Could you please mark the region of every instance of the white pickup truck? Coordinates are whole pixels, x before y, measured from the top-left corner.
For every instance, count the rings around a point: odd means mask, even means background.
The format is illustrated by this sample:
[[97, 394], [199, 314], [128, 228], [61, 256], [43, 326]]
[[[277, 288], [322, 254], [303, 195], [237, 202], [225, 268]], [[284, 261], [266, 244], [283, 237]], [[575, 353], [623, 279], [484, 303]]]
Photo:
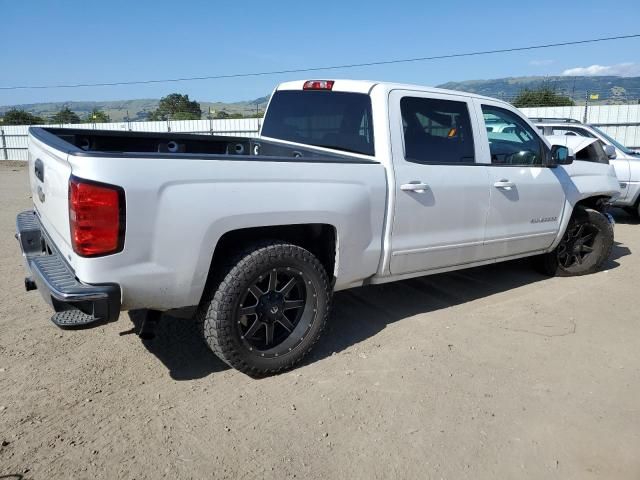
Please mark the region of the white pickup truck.
[[[251, 375], [271, 374], [296, 365], [316, 342], [327, 320], [333, 291], [487, 264], [527, 256], [538, 256], [539, 264], [548, 274], [577, 275], [596, 271], [610, 254], [614, 232], [605, 208], [620, 192], [612, 165], [575, 161], [566, 146], [550, 146], [528, 119], [510, 104], [481, 96], [409, 85], [343, 80], [317, 80], [282, 83], [273, 93], [258, 139], [245, 138], [44, 128], [30, 128], [29, 171], [34, 209], [17, 215], [17, 234], [30, 275], [24, 281], [28, 290], [38, 288], [57, 313], [51, 319], [61, 327], [116, 320], [121, 310], [148, 309], [157, 318], [159, 312], [192, 307], [208, 346], [227, 364]], [[489, 131], [493, 125], [508, 125], [499, 132]]]

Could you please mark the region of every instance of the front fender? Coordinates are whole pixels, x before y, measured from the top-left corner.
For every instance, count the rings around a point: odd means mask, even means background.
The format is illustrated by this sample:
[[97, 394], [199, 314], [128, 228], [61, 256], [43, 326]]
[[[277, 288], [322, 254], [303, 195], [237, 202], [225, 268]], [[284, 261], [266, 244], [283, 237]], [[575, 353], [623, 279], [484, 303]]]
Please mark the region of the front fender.
[[619, 183], [612, 165], [589, 162], [577, 161], [570, 165], [558, 167], [557, 175], [563, 186], [565, 193], [565, 206], [563, 216], [557, 236], [549, 250], [553, 250], [559, 243], [562, 238], [577, 205], [591, 198], [597, 199], [606, 198], [610, 204], [620, 195]]

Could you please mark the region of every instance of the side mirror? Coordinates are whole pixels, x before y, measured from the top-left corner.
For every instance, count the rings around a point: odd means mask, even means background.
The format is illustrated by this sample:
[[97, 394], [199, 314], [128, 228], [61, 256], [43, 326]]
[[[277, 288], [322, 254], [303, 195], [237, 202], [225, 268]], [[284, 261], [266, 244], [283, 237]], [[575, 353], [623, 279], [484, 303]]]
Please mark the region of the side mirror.
[[571, 164], [575, 160], [575, 156], [574, 152], [570, 148], [560, 145], [553, 145], [551, 151], [551, 165], [566, 165]]
[[616, 150], [614, 146], [606, 144], [607, 145], [603, 145], [603, 146], [605, 153], [609, 159], [615, 159], [617, 156]]

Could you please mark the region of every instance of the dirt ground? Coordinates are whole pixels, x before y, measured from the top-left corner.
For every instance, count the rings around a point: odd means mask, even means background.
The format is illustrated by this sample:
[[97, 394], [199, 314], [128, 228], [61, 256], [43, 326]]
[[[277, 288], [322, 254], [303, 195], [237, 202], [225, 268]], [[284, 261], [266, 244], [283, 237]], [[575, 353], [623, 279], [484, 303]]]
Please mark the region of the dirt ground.
[[202, 345], [190, 321], [165, 316], [155, 341], [144, 342], [130, 332], [134, 324], [125, 312], [117, 322], [83, 331], [62, 331], [49, 322], [50, 311], [37, 292], [24, 292], [22, 262], [14, 233], [15, 214], [30, 207], [25, 167], [15, 164], [0, 164], [0, 479], [316, 478], [527, 479], [640, 479], [640, 326], [638, 284], [640, 254], [640, 226], [623, 212], [616, 212], [616, 247], [604, 271], [584, 278], [546, 278], [534, 272], [525, 260], [338, 293], [329, 329], [309, 359], [298, 370], [257, 381], [226, 367]]

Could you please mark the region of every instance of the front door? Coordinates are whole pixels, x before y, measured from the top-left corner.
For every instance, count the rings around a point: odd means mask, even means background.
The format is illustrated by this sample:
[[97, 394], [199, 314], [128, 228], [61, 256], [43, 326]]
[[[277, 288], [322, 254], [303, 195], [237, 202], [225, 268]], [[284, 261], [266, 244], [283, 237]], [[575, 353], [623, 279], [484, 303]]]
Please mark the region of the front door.
[[548, 148], [534, 129], [517, 112], [501, 103], [481, 100], [476, 100], [476, 110], [484, 123], [482, 147], [484, 160], [491, 165], [487, 168], [490, 174], [491, 194], [490, 209], [486, 224], [485, 245], [487, 255], [493, 258], [505, 257], [547, 249], [554, 241], [558, 233], [565, 203], [565, 196], [562, 182], [566, 182], [568, 178], [562, 167], [552, 168], [544, 166]]
[[483, 258], [484, 227], [489, 207], [489, 183], [487, 167], [477, 163], [479, 153], [474, 136], [478, 119], [473, 113], [473, 103], [465, 97], [396, 90], [390, 93], [390, 115], [395, 185], [395, 204], [392, 229], [390, 270], [392, 274], [410, 273], [469, 263]]

